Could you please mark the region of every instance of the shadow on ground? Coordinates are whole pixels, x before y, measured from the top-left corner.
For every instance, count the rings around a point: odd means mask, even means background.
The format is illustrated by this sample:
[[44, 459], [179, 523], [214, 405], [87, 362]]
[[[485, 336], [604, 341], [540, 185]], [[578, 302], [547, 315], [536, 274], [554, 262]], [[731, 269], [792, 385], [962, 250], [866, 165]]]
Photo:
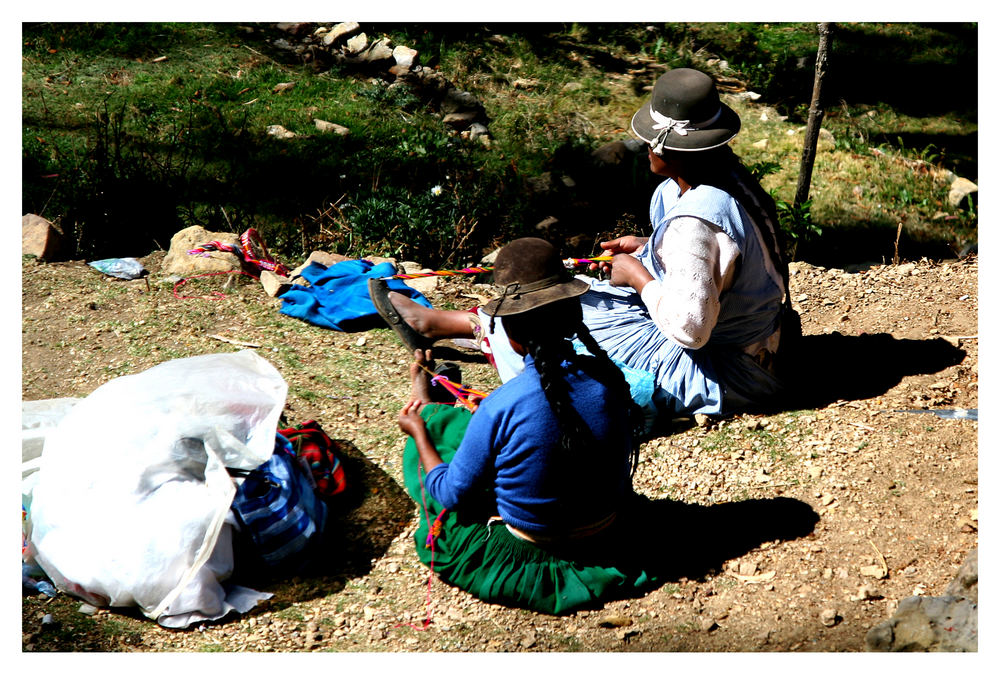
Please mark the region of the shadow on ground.
[[[579, 556], [567, 555], [583, 568], [590, 566], [613, 567], [625, 573], [627, 579], [647, 580], [638, 586], [623, 586], [607, 597], [633, 598], [668, 583], [685, 579], [702, 580], [721, 571], [726, 562], [744, 555], [768, 542], [796, 540], [812, 533], [820, 517], [810, 505], [797, 499], [781, 497], [705, 505], [684, 503], [667, 499], [654, 500], [640, 494], [634, 494], [601, 547], [590, 547]], [[603, 608], [604, 602], [593, 601], [591, 609]], [[637, 577], [640, 570], [646, 574]]]
[[659, 524], [646, 535], [650, 542], [658, 542], [659, 546], [651, 548], [663, 558], [657, 567], [667, 579], [699, 579], [721, 570], [726, 561], [739, 557], [767, 542], [794, 540], [811, 534], [820, 517], [809, 504], [796, 499], [782, 497], [706, 505], [690, 504], [663, 499], [651, 500], [639, 496], [638, 512], [644, 524]]
[[840, 400], [859, 400], [881, 395], [900, 383], [904, 376], [935, 373], [962, 361], [967, 353], [941, 338], [929, 340], [897, 339], [886, 333], [849, 336], [835, 332], [830, 334], [803, 336], [789, 359], [792, 368], [786, 376], [788, 391], [782, 406], [787, 409], [821, 408]]
[[[328, 514], [324, 535], [304, 568], [295, 571], [281, 570], [266, 574], [254, 568], [238, 572], [239, 581], [253, 588], [275, 594], [269, 604], [270, 610], [279, 609], [341, 591], [350, 579], [367, 575], [371, 570], [371, 562], [383, 556], [393, 541], [411, 522], [414, 505], [402, 486], [366, 457], [362, 451], [346, 440], [334, 440], [337, 445], [347, 484], [345, 491], [327, 500]], [[224, 618], [223, 622], [238, 620], [240, 615]]]

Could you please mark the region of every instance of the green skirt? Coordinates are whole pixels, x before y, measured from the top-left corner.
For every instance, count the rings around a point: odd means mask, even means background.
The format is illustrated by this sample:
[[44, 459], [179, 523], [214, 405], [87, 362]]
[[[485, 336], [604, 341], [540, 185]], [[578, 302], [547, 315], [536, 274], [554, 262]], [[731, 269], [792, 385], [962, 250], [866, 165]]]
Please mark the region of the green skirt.
[[[603, 532], [560, 550], [539, 546], [515, 537], [501, 522], [488, 527], [487, 521], [496, 504], [485, 494], [482, 503], [457, 511], [446, 510], [423, 489], [423, 472], [414, 441], [409, 438], [404, 449], [404, 479], [407, 490], [419, 507], [420, 524], [414, 536], [418, 557], [444, 581], [460, 588], [485, 601], [556, 615], [598, 606], [606, 600], [637, 595], [657, 582], [657, 576], [639, 561], [642, 548], [626, 525], [628, 517], [620, 512], [614, 524]], [[428, 404], [421, 412], [431, 438], [445, 463], [450, 460], [461, 441], [471, 416], [468, 410], [446, 405]]]

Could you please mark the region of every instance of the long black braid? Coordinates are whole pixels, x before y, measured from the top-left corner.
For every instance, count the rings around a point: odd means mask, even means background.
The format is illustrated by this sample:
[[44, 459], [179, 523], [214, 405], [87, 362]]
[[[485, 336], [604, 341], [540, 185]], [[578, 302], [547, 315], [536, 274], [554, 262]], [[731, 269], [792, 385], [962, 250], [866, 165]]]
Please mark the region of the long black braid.
[[[638, 461], [638, 434], [641, 430], [642, 413], [630, 395], [629, 387], [622, 373], [597, 344], [582, 321], [582, 313], [578, 299], [572, 298], [543, 306], [536, 310], [504, 317], [504, 329], [511, 338], [525, 347], [534, 360], [544, 394], [559, 425], [561, 448], [571, 456], [594, 442], [593, 433], [572, 404], [562, 363], [567, 361], [583, 370], [588, 376], [606, 384], [611, 392], [619, 391], [629, 405], [630, 420], [633, 425], [633, 441], [629, 461], [630, 473], [634, 474]], [[578, 354], [573, 347], [572, 338], [577, 335], [593, 356]]]
[[634, 475], [638, 465], [639, 457], [639, 444], [644, 431], [643, 411], [631, 396], [631, 389], [622, 372], [614, 363], [592, 335], [585, 323], [581, 320], [577, 327], [577, 337], [594, 357], [584, 361], [583, 370], [600, 382], [604, 382], [613, 393], [616, 389], [628, 404], [633, 441], [629, 461], [630, 475]]

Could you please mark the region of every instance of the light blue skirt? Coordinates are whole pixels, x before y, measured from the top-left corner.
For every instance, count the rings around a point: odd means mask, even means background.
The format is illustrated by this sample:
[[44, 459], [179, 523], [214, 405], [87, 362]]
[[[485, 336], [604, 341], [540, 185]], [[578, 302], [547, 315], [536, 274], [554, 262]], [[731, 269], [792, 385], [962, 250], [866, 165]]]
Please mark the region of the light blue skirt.
[[660, 412], [668, 415], [717, 414], [765, 403], [782, 389], [778, 380], [738, 348], [707, 346], [698, 350], [687, 349], [665, 336], [655, 324], [639, 294], [629, 287], [614, 287], [607, 281], [582, 276], [591, 286], [591, 290], [580, 296], [584, 322], [595, 339], [611, 358], [632, 368], [652, 374], [657, 388], [654, 394], [654, 403]]

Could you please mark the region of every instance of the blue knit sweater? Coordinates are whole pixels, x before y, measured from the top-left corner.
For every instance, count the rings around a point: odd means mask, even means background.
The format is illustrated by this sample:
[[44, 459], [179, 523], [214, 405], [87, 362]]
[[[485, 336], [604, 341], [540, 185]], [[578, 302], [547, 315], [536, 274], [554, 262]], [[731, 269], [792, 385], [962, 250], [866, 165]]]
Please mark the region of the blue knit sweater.
[[461, 509], [464, 500], [493, 485], [498, 513], [506, 523], [530, 533], [554, 535], [595, 522], [617, 510], [629, 484], [628, 458], [632, 442], [625, 398], [565, 361], [563, 367], [573, 405], [593, 433], [595, 442], [574, 458], [562, 451], [557, 421], [544, 395], [532, 357], [527, 356], [524, 371], [487, 396], [472, 417], [464, 438], [450, 462], [439, 465], [428, 473], [424, 482], [429, 493], [447, 509]]

